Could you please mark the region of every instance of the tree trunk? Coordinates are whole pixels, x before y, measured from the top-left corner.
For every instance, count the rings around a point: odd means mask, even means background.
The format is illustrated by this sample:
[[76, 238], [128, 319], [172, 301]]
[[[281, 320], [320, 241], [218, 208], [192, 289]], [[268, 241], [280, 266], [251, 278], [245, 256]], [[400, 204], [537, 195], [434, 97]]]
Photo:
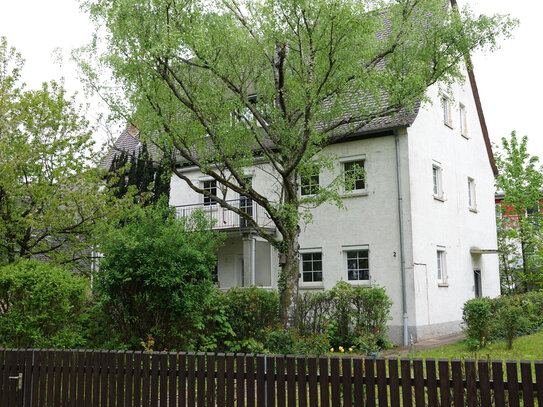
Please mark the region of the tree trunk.
[[299, 227], [296, 227], [292, 234], [284, 237], [284, 252], [281, 253], [284, 257], [282, 266], [281, 275], [279, 279], [280, 301], [280, 322], [287, 328], [291, 328], [296, 326], [297, 318], [297, 309], [296, 305], [297, 301], [299, 282], [299, 244], [298, 240], [299, 234]]

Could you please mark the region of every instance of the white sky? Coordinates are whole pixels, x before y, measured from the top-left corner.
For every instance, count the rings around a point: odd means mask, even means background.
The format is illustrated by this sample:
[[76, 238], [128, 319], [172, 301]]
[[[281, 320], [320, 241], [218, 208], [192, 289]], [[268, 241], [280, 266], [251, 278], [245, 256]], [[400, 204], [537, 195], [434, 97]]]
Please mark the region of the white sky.
[[[543, 65], [543, 24], [540, 19], [543, 14], [543, 3], [539, 0], [458, 0], [461, 6], [468, 3], [476, 12], [510, 14], [520, 20], [520, 25], [514, 33], [514, 38], [503, 43], [501, 49], [491, 54], [474, 56], [474, 69], [486, 119], [492, 141], [496, 142], [516, 129], [518, 135], [529, 135], [529, 149], [531, 154], [543, 158], [543, 137], [540, 132], [543, 115], [539, 101], [543, 91], [542, 69]], [[75, 65], [70, 60], [70, 50], [89, 42], [92, 31], [92, 25], [85, 15], [79, 11], [79, 3], [75, 0], [0, 0], [0, 36], [6, 36], [10, 45], [16, 47], [26, 60], [23, 78], [30, 88], [37, 88], [41, 82], [64, 77], [68, 92], [80, 92], [80, 102], [85, 102], [82, 96], [82, 86], [77, 78]], [[59, 48], [64, 59], [62, 65], [56, 63], [52, 53]], [[94, 107], [91, 111], [90, 120], [94, 119], [94, 112], [102, 109], [93, 102]], [[103, 142], [107, 135], [99, 130], [97, 138]]]

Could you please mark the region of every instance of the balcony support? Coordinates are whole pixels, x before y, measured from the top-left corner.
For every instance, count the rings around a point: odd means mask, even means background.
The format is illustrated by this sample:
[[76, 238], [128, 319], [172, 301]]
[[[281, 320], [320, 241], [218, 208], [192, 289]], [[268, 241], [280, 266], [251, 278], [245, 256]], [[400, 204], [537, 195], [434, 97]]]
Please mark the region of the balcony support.
[[243, 265], [242, 286], [247, 287], [255, 284], [256, 264], [256, 241], [254, 235], [250, 233], [244, 236], [242, 240], [243, 242]]

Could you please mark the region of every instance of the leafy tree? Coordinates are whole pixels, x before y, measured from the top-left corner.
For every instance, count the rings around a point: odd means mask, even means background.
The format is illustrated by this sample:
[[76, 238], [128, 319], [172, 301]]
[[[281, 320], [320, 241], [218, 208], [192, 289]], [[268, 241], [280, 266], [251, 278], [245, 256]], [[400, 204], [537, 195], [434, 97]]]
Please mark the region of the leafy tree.
[[144, 209], [136, 208], [129, 212], [121, 227], [112, 227], [100, 246], [103, 256], [94, 280], [94, 294], [108, 318], [112, 335], [117, 334], [122, 343], [133, 348], [140, 348], [140, 342], [152, 334], [158, 348], [186, 349], [193, 345], [197, 329], [202, 328], [203, 310], [208, 302], [214, 288], [210, 272], [215, 266], [214, 250], [221, 244], [221, 236], [212, 230], [210, 222], [203, 213], [197, 212], [189, 218], [178, 219], [163, 197], [156, 206], [150, 206]]
[[84, 314], [86, 303], [88, 299], [89, 283], [86, 279], [59, 267], [33, 260], [20, 260], [0, 268], [0, 345], [4, 347], [27, 348], [43, 348], [47, 347], [64, 348], [72, 348], [84, 346], [80, 319]]
[[89, 248], [96, 237], [98, 224], [114, 214], [116, 206], [107, 200], [107, 194], [103, 190], [98, 172], [93, 162], [93, 144], [88, 122], [81, 116], [81, 112], [73, 98], [68, 98], [61, 84], [56, 82], [44, 83], [39, 90], [25, 90], [20, 81], [20, 71], [24, 63], [19, 54], [9, 46], [3, 36], [0, 40], [0, 265], [14, 262], [19, 258], [51, 259], [60, 264], [79, 262], [90, 256]]
[[[298, 240], [301, 222], [310, 220], [310, 209], [327, 201], [341, 205], [338, 186], [352, 184], [363, 170], [351, 171], [346, 180], [342, 173], [327, 185], [322, 185], [313, 196], [299, 196], [300, 179], [333, 167], [334, 159], [324, 150], [327, 146], [353, 135], [375, 120], [382, 118], [401, 118], [413, 110], [418, 102], [428, 100], [425, 89], [438, 81], [446, 86], [461, 78], [464, 58], [476, 49], [494, 47], [498, 36], [507, 32], [516, 22], [503, 17], [473, 17], [466, 9], [456, 12], [444, 6], [442, 0], [403, 0], [399, 1], [361, 0], [328, 1], [264, 0], [187, 0], [183, 1], [159, 0], [147, 4], [131, 0], [88, 0], [85, 4], [97, 26], [104, 28], [107, 52], [97, 56], [89, 45], [92, 61], [81, 55], [81, 66], [91, 82], [100, 77], [96, 60], [112, 70], [123, 93], [110, 95], [111, 105], [119, 109], [127, 99], [130, 109], [123, 114], [132, 116], [143, 136], [165, 151], [172, 149], [184, 164], [195, 166], [227, 189], [250, 199], [263, 208], [280, 233], [272, 235], [249, 214], [228, 202], [224, 196], [212, 196], [220, 205], [242, 216], [283, 255], [280, 283], [282, 322], [291, 324], [296, 318], [294, 303], [298, 288]], [[277, 186], [274, 197], [250, 184], [243, 169], [261, 165]], [[195, 184], [175, 166], [172, 170], [196, 192], [209, 196], [210, 192]]]
[[500, 253], [500, 270], [502, 277], [502, 287], [505, 291], [509, 291], [520, 285], [525, 289], [534, 286], [543, 286], [543, 216], [540, 205], [543, 191], [543, 173], [538, 157], [530, 155], [528, 151], [528, 137], [517, 138], [516, 133], [512, 132], [510, 139], [502, 138], [502, 151], [496, 154], [496, 162], [500, 173], [496, 178], [496, 187], [504, 196], [500, 210], [502, 215], [498, 221], [498, 238]]

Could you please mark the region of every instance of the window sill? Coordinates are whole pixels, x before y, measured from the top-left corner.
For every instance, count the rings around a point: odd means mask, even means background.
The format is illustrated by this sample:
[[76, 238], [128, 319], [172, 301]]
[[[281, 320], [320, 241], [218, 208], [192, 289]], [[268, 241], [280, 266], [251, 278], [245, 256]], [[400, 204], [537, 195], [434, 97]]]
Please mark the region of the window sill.
[[347, 280], [347, 282], [353, 286], [367, 287], [371, 287], [372, 285], [371, 281], [367, 280]]
[[470, 212], [474, 213], [478, 213], [480, 212], [476, 209], [478, 208], [474, 208], [470, 207], [469, 210]]
[[348, 198], [362, 196], [367, 196], [369, 195], [369, 191], [367, 190], [356, 190], [352, 191], [345, 191], [340, 194], [341, 198]]
[[304, 283], [300, 283], [299, 288], [299, 289], [304, 290], [320, 290], [324, 289], [324, 284], [320, 283], [318, 284]]
[[469, 135], [465, 133], [461, 133], [461, 136], [465, 138], [467, 140], [471, 139], [470, 138]]
[[438, 287], [449, 287], [449, 283], [438, 283]]
[[452, 122], [444, 122], [446, 121], [443, 122], [445, 126], [451, 129], [453, 129], [453, 127]]
[[443, 202], [447, 201], [446, 200], [443, 195], [439, 196], [437, 195], [433, 195], [433, 198], [438, 201]]

